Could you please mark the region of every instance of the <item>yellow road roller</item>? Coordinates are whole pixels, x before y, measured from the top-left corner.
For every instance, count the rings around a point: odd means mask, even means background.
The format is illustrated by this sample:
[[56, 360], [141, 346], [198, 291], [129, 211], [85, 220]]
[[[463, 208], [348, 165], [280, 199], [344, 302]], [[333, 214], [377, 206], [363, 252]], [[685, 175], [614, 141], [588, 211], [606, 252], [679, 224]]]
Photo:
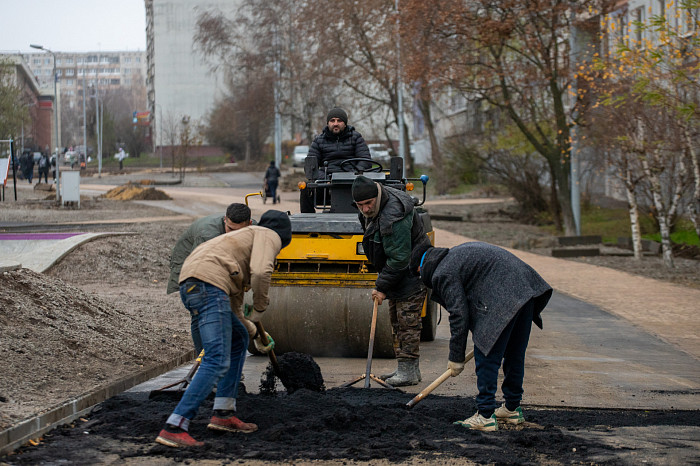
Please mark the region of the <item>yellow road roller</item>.
[[[311, 156], [305, 160], [305, 181], [299, 182], [299, 187], [312, 190], [316, 213], [291, 214], [292, 242], [279, 253], [270, 291], [270, 305], [265, 313], [264, 327], [275, 339], [275, 351], [280, 354], [291, 351], [320, 356], [365, 357], [368, 350], [373, 304], [370, 296], [378, 275], [365, 256], [362, 245], [363, 231], [351, 195], [351, 187], [355, 178], [361, 174], [382, 184], [406, 191], [412, 191], [415, 181], [419, 181], [423, 188], [422, 199], [413, 198], [430, 240], [434, 245], [434, 233], [428, 213], [421, 207], [425, 201], [427, 175], [415, 180], [403, 178], [403, 159], [393, 156], [389, 170], [374, 161], [368, 169], [359, 169], [368, 163], [368, 159], [351, 159], [344, 161], [340, 171], [327, 175], [324, 167], [319, 168], [315, 157]], [[387, 300], [379, 308], [373, 355], [392, 359], [394, 355]], [[436, 305], [428, 299], [424, 305], [422, 340], [432, 341], [435, 337], [437, 322]], [[246, 296], [246, 302], [252, 303], [252, 296]]]

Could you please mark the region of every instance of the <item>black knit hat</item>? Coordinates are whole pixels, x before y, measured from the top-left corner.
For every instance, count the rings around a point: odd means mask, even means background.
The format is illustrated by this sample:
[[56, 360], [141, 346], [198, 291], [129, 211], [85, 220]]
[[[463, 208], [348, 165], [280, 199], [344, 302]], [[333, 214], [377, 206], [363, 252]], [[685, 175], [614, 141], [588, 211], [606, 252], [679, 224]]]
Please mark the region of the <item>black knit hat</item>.
[[280, 237], [282, 241], [282, 249], [290, 243], [292, 234], [291, 229], [291, 223], [287, 214], [283, 212], [275, 210], [269, 210], [261, 216], [258, 226], [266, 227], [276, 232]]
[[348, 118], [347, 114], [342, 108], [338, 107], [335, 107], [329, 111], [327, 115], [326, 122], [330, 121], [331, 118], [338, 118], [342, 121], [347, 125], [348, 123]]
[[[440, 263], [449, 252], [449, 248], [438, 248], [434, 247], [428, 249], [425, 254], [420, 274], [422, 280], [426, 287], [433, 288], [432, 280], [433, 274]], [[443, 304], [436, 298], [440, 298], [434, 293], [433, 300]]]
[[364, 176], [360, 175], [354, 181], [352, 185], [352, 197], [355, 202], [359, 202], [374, 198], [378, 196], [378, 188], [376, 183], [370, 179]]
[[421, 264], [424, 255], [428, 249], [433, 247], [429, 240], [427, 236], [425, 236], [423, 241], [422, 241], [413, 247], [411, 254], [409, 269], [409, 273], [413, 276], [418, 275], [418, 269]]

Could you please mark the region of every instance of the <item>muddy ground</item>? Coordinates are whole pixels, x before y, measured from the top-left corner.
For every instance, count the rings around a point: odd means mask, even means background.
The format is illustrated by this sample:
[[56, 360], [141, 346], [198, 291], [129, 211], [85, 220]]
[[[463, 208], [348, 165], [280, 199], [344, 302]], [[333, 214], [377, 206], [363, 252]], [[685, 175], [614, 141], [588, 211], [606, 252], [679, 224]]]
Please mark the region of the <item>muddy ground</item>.
[[[0, 460], [12, 464], [93, 464], [97, 463], [158, 464], [211, 460], [217, 464], [243, 461], [284, 462], [388, 462], [437, 463], [636, 464], [643, 461], [659, 464], [674, 464], [700, 461], [696, 442], [683, 441], [700, 427], [700, 411], [565, 410], [554, 407], [529, 407], [527, 425], [488, 434], [469, 432], [451, 422], [474, 413], [474, 399], [435, 396], [409, 411], [402, 407], [412, 396], [380, 389], [351, 389], [315, 393], [306, 390], [275, 396], [248, 394], [240, 397], [240, 418], [260, 424], [260, 431], [249, 435], [218, 435], [205, 430], [210, 407], [205, 405], [192, 427], [193, 436], [206, 442], [204, 449], [182, 452], [152, 443], [175, 402], [148, 400], [137, 394], [123, 394], [99, 405], [83, 420], [45, 435], [38, 446], [26, 447]], [[80, 246], [44, 275], [23, 269], [0, 277], [0, 349], [5, 356], [0, 361], [0, 429], [147, 365], [161, 358], [173, 357], [189, 347], [189, 319], [175, 295], [165, 295], [170, 249], [189, 221], [81, 226], [80, 231], [119, 231], [133, 234], [103, 238]], [[56, 208], [53, 203], [27, 193], [19, 202], [0, 202], [1, 221], [42, 223], [150, 216], [170, 216], [173, 212], [122, 201], [86, 199], [80, 209]], [[471, 209], [469, 222], [436, 222], [438, 226], [470, 237], [512, 247], [513, 235], [523, 239], [542, 235], [498, 213], [499, 208]], [[698, 261], [682, 262], [682, 272], [660, 275], [658, 264], [627, 271], [670, 281], [700, 283]], [[646, 443], [626, 441], [625, 432], [653, 431]], [[629, 267], [629, 258], [616, 258], [617, 268]]]
[[104, 402], [85, 418], [44, 436], [41, 446], [23, 449], [4, 460], [11, 464], [93, 464], [97, 463], [142, 464], [181, 462], [191, 465], [207, 459], [225, 464], [255, 461], [278, 463], [332, 462], [342, 464], [361, 462], [378, 463], [487, 464], [674, 464], [697, 461], [697, 452], [691, 447], [669, 459], [668, 452], [628, 445], [615, 436], [615, 432], [665, 426], [681, 429], [699, 425], [698, 412], [647, 411], [531, 408], [526, 411], [527, 423], [516, 427], [503, 427], [499, 432], [485, 433], [469, 431], [451, 423], [457, 413], [471, 413], [476, 409], [473, 399], [434, 396], [411, 409], [404, 407], [411, 396], [388, 390], [351, 388], [329, 390], [322, 393], [305, 390], [274, 396], [246, 394], [239, 398], [239, 414], [241, 419], [259, 424], [259, 431], [251, 434], [219, 434], [206, 429], [212, 401], [206, 403], [191, 427], [191, 435], [205, 442], [205, 447], [185, 451], [156, 444], [153, 440], [177, 401], [171, 400], [148, 400], [144, 395], [123, 394]]

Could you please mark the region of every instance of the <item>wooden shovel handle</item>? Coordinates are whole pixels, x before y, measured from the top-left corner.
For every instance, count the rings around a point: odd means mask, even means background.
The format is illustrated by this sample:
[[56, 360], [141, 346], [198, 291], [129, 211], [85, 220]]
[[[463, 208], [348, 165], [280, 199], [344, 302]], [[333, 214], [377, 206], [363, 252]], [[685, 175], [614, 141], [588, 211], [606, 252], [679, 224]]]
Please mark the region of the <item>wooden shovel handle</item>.
[[[281, 373], [274, 350], [271, 349], [268, 353], [271, 364], [276, 375], [281, 378]], [[263, 345], [268, 345], [269, 341], [266, 333], [261, 322], [256, 322], [254, 323], [259, 334]]]
[[[429, 394], [440, 385], [446, 381], [447, 379], [451, 377], [451, 371], [452, 370], [448, 369], [427, 387], [406, 404], [407, 407], [411, 408]], [[474, 354], [473, 350], [466, 355], [465, 359], [465, 363], [472, 359]]]

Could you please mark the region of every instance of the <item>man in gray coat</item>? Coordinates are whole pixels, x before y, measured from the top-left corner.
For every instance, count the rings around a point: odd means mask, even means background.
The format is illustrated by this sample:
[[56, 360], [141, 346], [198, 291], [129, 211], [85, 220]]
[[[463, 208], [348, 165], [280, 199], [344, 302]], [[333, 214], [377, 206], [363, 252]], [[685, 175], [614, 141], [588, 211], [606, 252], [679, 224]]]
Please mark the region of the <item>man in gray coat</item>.
[[[469, 418], [454, 423], [473, 430], [492, 431], [498, 430], [498, 421], [519, 425], [524, 419], [520, 405], [523, 393], [524, 363], [532, 322], [542, 329], [541, 313], [551, 297], [552, 287], [528, 265], [506, 250], [483, 242], [470, 242], [448, 249], [425, 245], [412, 251], [411, 270], [419, 273], [424, 284], [432, 290], [432, 299], [448, 310], [451, 336], [449, 347], [448, 369], [454, 378], [464, 370], [468, 331], [472, 332], [478, 393], [476, 400], [478, 412]], [[504, 377], [501, 387], [505, 401], [500, 407], [496, 402], [497, 380], [502, 362]]]

